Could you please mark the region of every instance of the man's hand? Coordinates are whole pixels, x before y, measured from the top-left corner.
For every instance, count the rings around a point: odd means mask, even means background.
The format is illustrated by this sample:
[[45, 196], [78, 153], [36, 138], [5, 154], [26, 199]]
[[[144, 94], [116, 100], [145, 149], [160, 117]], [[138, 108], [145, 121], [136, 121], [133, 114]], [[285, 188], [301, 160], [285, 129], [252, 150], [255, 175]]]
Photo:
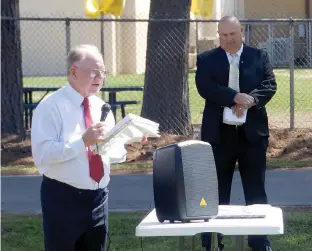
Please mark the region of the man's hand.
[[148, 137], [146, 136], [144, 136], [141, 141], [141, 143], [143, 143], [147, 142]]
[[108, 131], [107, 127], [103, 122], [99, 122], [90, 126], [83, 135], [82, 138], [86, 147], [88, 147], [97, 143], [103, 141], [104, 136]]
[[233, 106], [232, 109], [233, 114], [234, 114], [239, 118], [243, 116], [244, 109], [246, 109], [245, 106], [237, 104]]
[[234, 99], [234, 102], [239, 105], [244, 105], [246, 108], [250, 108], [254, 103], [254, 98], [251, 96], [247, 94], [243, 93], [237, 93]]

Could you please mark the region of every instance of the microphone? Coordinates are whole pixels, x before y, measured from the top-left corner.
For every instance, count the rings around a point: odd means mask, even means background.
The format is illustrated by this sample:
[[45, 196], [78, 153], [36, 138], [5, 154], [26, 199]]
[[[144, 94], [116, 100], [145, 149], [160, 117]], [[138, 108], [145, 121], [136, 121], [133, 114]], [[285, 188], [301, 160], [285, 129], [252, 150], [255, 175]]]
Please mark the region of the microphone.
[[106, 118], [109, 113], [111, 109], [111, 106], [107, 103], [106, 103], [102, 106], [101, 111], [102, 111], [101, 118], [100, 120], [102, 121], [102, 122], [106, 120]]
[[[111, 106], [107, 103], [105, 103], [101, 108], [101, 117], [100, 121], [103, 122], [105, 121], [107, 116], [109, 113], [111, 109]], [[96, 150], [98, 154], [99, 152], [99, 147], [97, 142], [96, 144]]]

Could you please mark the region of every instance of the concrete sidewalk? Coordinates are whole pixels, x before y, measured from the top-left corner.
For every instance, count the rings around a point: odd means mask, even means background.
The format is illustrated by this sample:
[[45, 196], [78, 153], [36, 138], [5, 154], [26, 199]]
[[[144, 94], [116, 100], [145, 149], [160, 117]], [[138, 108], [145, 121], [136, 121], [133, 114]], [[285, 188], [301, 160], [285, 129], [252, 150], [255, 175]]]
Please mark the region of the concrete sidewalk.
[[[284, 206], [294, 206], [292, 205], [308, 206], [312, 205], [312, 170], [272, 170], [267, 172], [266, 179], [266, 185], [269, 203], [273, 205]], [[110, 192], [109, 199], [109, 207], [110, 211], [125, 211], [148, 210], [153, 202], [153, 190], [152, 175], [146, 174], [130, 174], [128, 175], [112, 175], [109, 187]], [[41, 176], [1, 176], [2, 194], [2, 212], [17, 213], [41, 213], [40, 200], [40, 190]], [[232, 204], [244, 204], [244, 198], [239, 173], [235, 173], [232, 188]]]

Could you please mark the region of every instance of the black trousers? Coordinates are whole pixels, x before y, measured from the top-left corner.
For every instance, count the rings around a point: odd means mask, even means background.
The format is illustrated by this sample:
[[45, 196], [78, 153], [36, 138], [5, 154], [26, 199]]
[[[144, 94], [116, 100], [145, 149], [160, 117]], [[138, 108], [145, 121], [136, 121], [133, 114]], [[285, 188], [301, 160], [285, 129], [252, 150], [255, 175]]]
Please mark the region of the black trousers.
[[43, 176], [43, 180], [41, 186], [41, 197], [44, 237], [45, 251], [105, 251], [106, 247], [107, 232], [108, 226], [108, 188], [93, 190], [84, 190], [73, 187], [61, 182]]
[[[256, 142], [249, 142], [245, 136], [244, 128], [241, 126], [231, 126], [223, 124], [221, 126], [221, 137], [220, 144], [211, 144], [213, 149], [217, 172], [219, 192], [219, 205], [227, 205], [230, 203], [231, 185], [236, 163], [238, 161], [239, 170], [241, 177], [244, 193], [246, 205], [257, 204], [268, 204], [265, 188], [266, 155], [268, 144], [268, 138], [264, 138]], [[270, 244], [266, 236], [248, 236], [248, 243], [250, 247], [260, 248]], [[211, 233], [202, 233], [202, 244], [208, 251], [211, 244]], [[222, 237], [221, 235], [218, 236], [219, 246], [223, 248], [223, 244], [221, 243]]]

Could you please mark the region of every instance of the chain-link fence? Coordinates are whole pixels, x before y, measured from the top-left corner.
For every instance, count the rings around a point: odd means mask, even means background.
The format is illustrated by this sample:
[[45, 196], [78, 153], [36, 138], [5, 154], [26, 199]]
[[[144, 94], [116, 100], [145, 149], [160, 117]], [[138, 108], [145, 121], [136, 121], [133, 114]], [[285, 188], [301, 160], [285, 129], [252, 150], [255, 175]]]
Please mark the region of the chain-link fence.
[[[143, 86], [151, 80], [153, 85], [147, 87], [153, 90], [158, 98], [154, 109], [161, 109], [162, 120], [166, 120], [170, 123], [177, 122], [170, 113], [179, 113], [180, 123], [175, 127], [182, 130], [189, 113], [192, 125], [201, 123], [204, 101], [198, 94], [195, 84], [196, 56], [202, 52], [219, 46], [217, 29], [218, 21], [214, 20], [205, 21], [193, 20], [160, 20], [110, 19], [100, 20], [60, 18], [20, 18], [22, 54], [23, 82], [24, 87], [62, 87], [66, 82], [66, 55], [73, 46], [84, 43], [96, 44], [103, 53], [106, 67], [110, 74], [105, 81], [105, 86]], [[267, 106], [270, 127], [281, 128], [312, 128], [312, 20], [305, 19], [273, 20], [256, 20], [241, 20], [244, 30], [244, 39], [246, 44], [265, 50], [269, 53], [270, 59], [273, 65], [278, 85], [278, 92]], [[116, 97], [117, 101], [132, 100], [138, 101], [126, 106], [126, 113], [141, 114], [143, 95], [142, 91], [120, 91]], [[153, 76], [153, 69], [149, 68], [149, 79], [145, 79], [145, 73], [147, 49], [153, 50], [149, 59], [160, 65], [166, 65], [167, 75], [160, 80], [152, 81]], [[154, 41], [152, 46], [147, 46], [149, 40], [148, 26], [154, 22], [159, 22], [154, 27]], [[32, 102], [39, 101], [45, 93], [34, 92]], [[170, 108], [159, 105], [169, 99]], [[189, 88], [182, 88], [187, 76]], [[181, 41], [185, 36], [189, 36], [189, 43]], [[121, 113], [117, 110], [117, 120], [121, 119]], [[108, 101], [108, 91], [102, 96]], [[171, 27], [170, 29], [162, 29], [162, 26]], [[188, 99], [184, 94], [189, 92]], [[178, 111], [174, 106], [183, 109]], [[156, 73], [158, 68], [154, 65]]]
[[[242, 20], [241, 22], [244, 28], [244, 39], [246, 44], [267, 51], [274, 69], [278, 86], [278, 90], [276, 94], [267, 106], [269, 118], [270, 128], [312, 128], [312, 93], [312, 21], [307, 19], [303, 20], [283, 19], [285, 20], [270, 20]], [[216, 23], [209, 22], [197, 22], [192, 24], [191, 28], [196, 36], [193, 40], [192, 49], [194, 53], [190, 55], [191, 66], [195, 69], [196, 55], [206, 50], [212, 49], [220, 45], [217, 36]], [[191, 104], [198, 109], [198, 101], [197, 96]], [[192, 117], [197, 120], [200, 117]]]
[[278, 91], [276, 95], [268, 105], [269, 117], [270, 124], [275, 127], [306, 128], [312, 128], [312, 100], [311, 102], [312, 92], [312, 25], [312, 21], [296, 21], [290, 20], [285, 22], [255, 23], [246, 23], [246, 41], [252, 46], [260, 48], [268, 52], [277, 79], [278, 87]]

